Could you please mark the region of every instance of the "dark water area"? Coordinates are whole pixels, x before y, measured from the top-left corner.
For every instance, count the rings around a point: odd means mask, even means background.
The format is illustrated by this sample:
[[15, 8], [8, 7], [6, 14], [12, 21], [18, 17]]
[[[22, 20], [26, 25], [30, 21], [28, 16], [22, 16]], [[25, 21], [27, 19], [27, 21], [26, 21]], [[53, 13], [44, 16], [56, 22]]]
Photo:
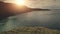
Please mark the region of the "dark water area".
[[3, 24], [5, 25], [0, 25], [0, 31], [6, 31], [19, 27], [45, 27], [53, 29], [59, 29], [60, 31], [60, 10], [58, 9], [54, 9], [56, 10], [46, 11], [34, 11], [22, 14], [15, 16], [9, 17], [7, 21], [5, 21], [7, 22]]

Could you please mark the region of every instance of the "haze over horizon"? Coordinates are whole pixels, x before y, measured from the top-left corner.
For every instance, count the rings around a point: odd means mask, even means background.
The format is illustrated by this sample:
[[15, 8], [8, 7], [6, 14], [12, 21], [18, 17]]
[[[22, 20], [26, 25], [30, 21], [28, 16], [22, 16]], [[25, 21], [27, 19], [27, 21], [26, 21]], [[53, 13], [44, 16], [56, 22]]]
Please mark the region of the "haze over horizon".
[[[60, 0], [26, 0], [25, 5], [30, 7], [37, 8], [43, 8], [54, 9], [60, 9], [60, 3], [59, 5], [60, 1], [59, 3]], [[13, 0], [0, 0], [1, 1], [13, 2], [15, 1]]]

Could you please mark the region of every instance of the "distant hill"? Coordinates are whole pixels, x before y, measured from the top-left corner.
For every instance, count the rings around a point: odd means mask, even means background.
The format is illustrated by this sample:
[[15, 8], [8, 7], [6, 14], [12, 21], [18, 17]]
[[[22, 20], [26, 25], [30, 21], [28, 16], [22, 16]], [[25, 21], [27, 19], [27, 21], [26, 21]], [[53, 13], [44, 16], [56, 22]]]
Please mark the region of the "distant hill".
[[0, 34], [60, 34], [60, 31], [58, 30], [54, 30], [46, 28], [40, 27], [19, 27], [21, 28], [16, 28], [12, 30], [3, 32], [0, 32]]
[[11, 3], [7, 3], [0, 1], [0, 20], [3, 19], [7, 18], [7, 17], [16, 15], [22, 13], [29, 12], [31, 10], [26, 6], [19, 6], [19, 7], [15, 4]]
[[7, 3], [0, 1], [0, 20], [3, 19], [8, 18], [6, 17], [12, 16], [23, 13], [28, 12], [34, 11], [38, 11], [43, 10], [44, 11], [48, 10], [49, 12], [49, 9], [45, 9], [35, 8], [30, 8], [24, 5], [25, 6], [18, 6], [15, 4], [11, 3]]

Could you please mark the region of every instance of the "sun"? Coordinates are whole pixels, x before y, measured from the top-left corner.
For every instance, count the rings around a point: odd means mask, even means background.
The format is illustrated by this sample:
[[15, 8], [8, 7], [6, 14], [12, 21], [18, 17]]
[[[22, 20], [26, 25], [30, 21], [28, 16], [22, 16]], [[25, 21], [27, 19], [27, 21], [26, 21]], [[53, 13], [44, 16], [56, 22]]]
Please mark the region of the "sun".
[[24, 5], [25, 3], [25, 1], [23, 0], [15, 0], [14, 3], [18, 5]]

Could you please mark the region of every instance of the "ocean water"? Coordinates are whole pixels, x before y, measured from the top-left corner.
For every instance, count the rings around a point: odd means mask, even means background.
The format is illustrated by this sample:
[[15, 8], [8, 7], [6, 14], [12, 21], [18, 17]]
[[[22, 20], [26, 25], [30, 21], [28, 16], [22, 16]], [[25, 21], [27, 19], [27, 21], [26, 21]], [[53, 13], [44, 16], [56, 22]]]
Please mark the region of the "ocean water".
[[7, 31], [11, 30], [15, 28], [22, 27], [45, 27], [53, 29], [60, 29], [60, 10], [58, 9], [54, 9], [56, 10], [44, 11], [34, 11], [26, 13], [20, 14], [21, 15], [12, 16], [8, 18], [7, 18], [6, 22], [3, 23], [5, 24], [0, 24], [0, 31]]

